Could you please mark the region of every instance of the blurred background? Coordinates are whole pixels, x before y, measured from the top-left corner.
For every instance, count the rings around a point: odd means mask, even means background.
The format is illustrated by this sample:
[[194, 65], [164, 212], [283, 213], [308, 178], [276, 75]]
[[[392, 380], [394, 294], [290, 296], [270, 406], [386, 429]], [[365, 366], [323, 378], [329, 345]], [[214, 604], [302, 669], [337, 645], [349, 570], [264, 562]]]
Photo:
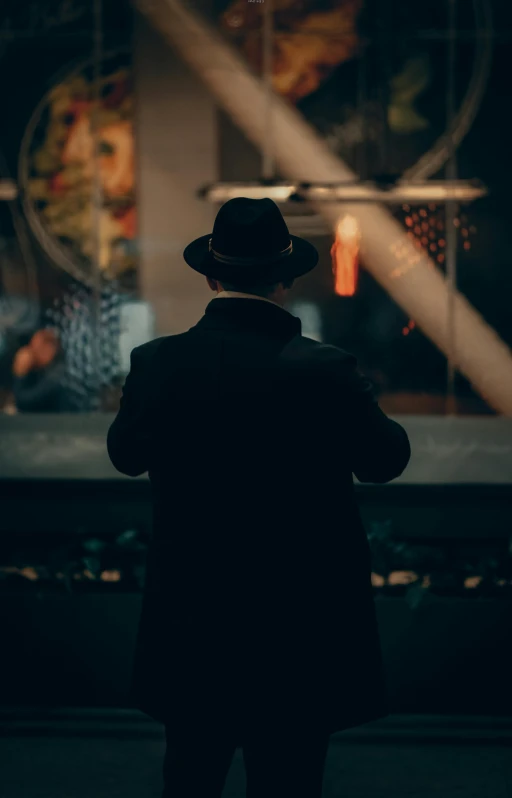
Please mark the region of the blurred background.
[[[46, 2], [33, 6], [5, 1], [0, 22], [0, 49], [4, 119], [0, 142], [0, 348], [0, 406], [4, 412], [37, 412], [58, 407], [78, 412], [113, 409], [131, 346], [154, 335], [169, 334], [193, 325], [208, 296], [206, 285], [184, 268], [181, 253], [190, 237], [209, 229], [220, 203], [196, 196], [205, 184], [219, 183], [227, 200], [237, 182], [245, 184], [265, 178], [291, 179], [272, 158], [274, 128], [271, 111], [261, 133], [269, 153], [256, 147], [230, 104], [204, 86], [204, 65], [191, 66], [157, 29], [166, 16], [148, 19], [127, 2]], [[386, 186], [401, 178], [480, 180], [488, 194], [462, 203], [432, 202], [420, 186], [409, 203], [387, 204], [388, 211], [443, 273], [455, 258], [457, 287], [509, 347], [511, 340], [508, 195], [510, 174], [506, 157], [507, 37], [512, 13], [505, 2], [437, 2], [430, 8], [387, 0], [275, 1], [272, 14], [270, 72], [265, 73], [265, 3], [186, 3], [206, 24], [206, 38], [215, 31], [253, 73], [259, 76], [321, 136], [325, 146], [361, 178]], [[449, 381], [446, 352], [375, 279], [374, 264], [361, 259], [353, 274], [333, 274], [334, 227], [306, 201], [296, 202], [281, 202], [291, 230], [309, 238], [322, 253], [319, 268], [295, 286], [292, 304], [311, 335], [353, 350], [377, 386], [384, 408], [406, 414], [444, 414], [447, 392], [455, 393], [455, 412], [461, 415], [499, 413], [491, 397], [483, 398], [463, 373]], [[61, 395], [45, 398], [16, 382], [15, 357], [37, 330], [48, 327], [58, 331], [63, 358]], [[219, 80], [226, 86], [231, 80], [226, 71]]]
[[[0, 620], [4, 644], [0, 697], [5, 717], [30, 708], [125, 707], [151, 520], [148, 478], [132, 481], [114, 472], [105, 453], [105, 435], [117, 408], [132, 348], [154, 337], [182, 332], [197, 322], [211, 296], [205, 280], [185, 266], [181, 252], [192, 239], [210, 231], [220, 204], [233, 196], [270, 196], [279, 203], [291, 232], [309, 239], [321, 253], [318, 268], [294, 285], [288, 308], [302, 319], [304, 335], [351, 350], [374, 383], [383, 409], [403, 423], [410, 435], [414, 456], [406, 474], [390, 486], [356, 486], [374, 555], [374, 585], [394, 713], [512, 716], [509, 646], [512, 600], [512, 362], [509, 80], [512, 8], [506, 0], [439, 0], [431, 4], [379, 0], [125, 0], [4, 0], [0, 13], [0, 489]], [[321, 194], [328, 182], [340, 193], [334, 199]], [[336, 425], [336, 406], [325, 408]]]

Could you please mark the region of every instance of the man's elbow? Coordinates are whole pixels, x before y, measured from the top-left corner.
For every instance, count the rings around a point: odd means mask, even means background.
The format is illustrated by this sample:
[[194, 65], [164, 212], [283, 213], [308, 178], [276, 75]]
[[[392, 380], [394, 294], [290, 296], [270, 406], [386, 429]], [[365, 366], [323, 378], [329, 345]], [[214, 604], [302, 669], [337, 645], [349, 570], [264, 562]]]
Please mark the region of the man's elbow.
[[405, 469], [407, 464], [406, 464], [399, 468], [395, 467], [381, 467], [375, 470], [372, 469], [355, 472], [355, 475], [360, 483], [386, 484], [396, 479], [401, 476]]
[[359, 482], [378, 484], [386, 484], [396, 479], [402, 475], [410, 461], [411, 455], [411, 448], [407, 436], [399, 451], [375, 461], [365, 464], [353, 471]]
[[111, 462], [115, 469], [119, 472], [130, 477], [136, 477], [140, 476], [148, 471], [148, 466], [144, 463], [132, 461], [128, 459], [113, 457], [109, 454]]
[[107, 450], [111, 463], [117, 471], [127, 476], [134, 477], [140, 476], [148, 471], [148, 465], [145, 457], [132, 451], [126, 451], [115, 442], [113, 437], [109, 433], [107, 440]]

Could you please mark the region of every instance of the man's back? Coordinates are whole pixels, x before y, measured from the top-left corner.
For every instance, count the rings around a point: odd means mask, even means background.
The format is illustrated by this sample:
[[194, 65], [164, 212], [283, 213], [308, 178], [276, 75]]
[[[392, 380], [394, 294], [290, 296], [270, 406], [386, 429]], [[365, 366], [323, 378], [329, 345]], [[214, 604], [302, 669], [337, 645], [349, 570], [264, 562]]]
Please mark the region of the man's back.
[[[241, 494], [258, 496], [265, 501], [274, 491], [273, 477], [292, 485], [321, 483], [330, 478], [343, 487], [352, 482], [352, 471], [362, 480], [382, 482], [397, 477], [408, 461], [409, 450], [406, 433], [379, 411], [369, 383], [357, 372], [355, 359], [343, 351], [301, 337], [299, 320], [272, 304], [242, 299], [212, 301], [200, 323], [184, 334], [158, 339], [135, 350], [127, 385], [131, 391], [109, 437], [109, 449], [114, 465], [124, 472], [134, 475], [148, 470], [152, 480], [163, 487], [162, 479], [171, 478], [220, 500], [226, 491], [231, 503]], [[123, 422], [136, 424], [137, 434], [127, 445], [120, 434]], [[294, 504], [292, 496], [278, 504]], [[193, 470], [194, 479], [189, 479], [189, 468]]]
[[[281, 308], [258, 300], [217, 300], [211, 302], [203, 319], [187, 333], [157, 340], [134, 351], [120, 412], [109, 433], [109, 455], [118, 469], [132, 475], [149, 470], [154, 495], [154, 537], [149, 554], [147, 586], [138, 650], [137, 681], [139, 686], [150, 677], [152, 660], [174, 662], [165, 641], [166, 629], [212, 629], [230, 663], [238, 656], [240, 679], [244, 650], [245, 685], [254, 673], [256, 652], [271, 647], [281, 664], [302, 661], [297, 675], [313, 667], [304, 660], [306, 650], [325, 651], [315, 662], [318, 682], [325, 657], [331, 667], [344, 668], [346, 679], [380, 666], [371, 593], [369, 549], [354, 498], [352, 474], [382, 482], [397, 476], [409, 460], [409, 445], [404, 430], [381, 414], [365, 379], [357, 373], [353, 356], [300, 337], [300, 322]], [[345, 654], [355, 646], [361, 623], [368, 631], [370, 645], [359, 644], [359, 654], [350, 666]], [[345, 656], [344, 664], [337, 634], [333, 637], [332, 621], [339, 622]], [[215, 674], [226, 673], [228, 660], [216, 658]], [[352, 717], [355, 710], [344, 695], [346, 717]], [[191, 657], [191, 639], [178, 638]], [[265, 683], [270, 696], [270, 672]]]

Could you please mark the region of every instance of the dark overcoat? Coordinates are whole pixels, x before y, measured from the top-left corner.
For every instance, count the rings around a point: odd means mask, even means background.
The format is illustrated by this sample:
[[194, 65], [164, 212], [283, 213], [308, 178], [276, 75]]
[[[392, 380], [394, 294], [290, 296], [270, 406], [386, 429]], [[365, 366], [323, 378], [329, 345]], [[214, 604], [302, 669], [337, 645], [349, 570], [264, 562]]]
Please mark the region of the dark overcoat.
[[343, 350], [302, 337], [300, 321], [281, 307], [256, 299], [218, 297], [211, 301], [199, 323], [185, 333], [161, 338], [134, 349], [118, 414], [108, 432], [108, 452], [117, 470], [134, 477], [149, 471], [153, 498], [153, 534], [148, 553], [146, 584], [134, 663], [134, 705], [168, 725], [171, 733], [211, 727], [233, 731], [240, 743], [247, 731], [269, 723], [310, 723], [334, 732], [386, 716], [388, 707], [371, 583], [370, 550], [355, 500], [353, 474], [361, 481], [383, 483], [397, 477], [409, 462], [410, 448], [406, 431], [380, 410], [369, 381], [359, 372], [355, 358]]

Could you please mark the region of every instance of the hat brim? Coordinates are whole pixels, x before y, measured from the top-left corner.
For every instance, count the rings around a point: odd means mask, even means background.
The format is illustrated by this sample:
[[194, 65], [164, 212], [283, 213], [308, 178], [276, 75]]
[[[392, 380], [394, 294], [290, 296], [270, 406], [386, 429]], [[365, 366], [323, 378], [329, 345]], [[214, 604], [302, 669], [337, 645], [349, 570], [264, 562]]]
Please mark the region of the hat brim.
[[185, 262], [193, 269], [201, 274], [216, 280], [230, 282], [241, 285], [252, 283], [266, 283], [270, 284], [293, 279], [302, 276], [310, 271], [317, 265], [319, 258], [318, 252], [314, 246], [304, 239], [293, 235], [289, 235], [293, 245], [291, 254], [282, 260], [267, 266], [260, 265], [248, 267], [240, 265], [229, 265], [221, 263], [215, 260], [209, 248], [209, 241], [213, 235], [209, 234], [192, 241], [184, 250], [183, 255]]

